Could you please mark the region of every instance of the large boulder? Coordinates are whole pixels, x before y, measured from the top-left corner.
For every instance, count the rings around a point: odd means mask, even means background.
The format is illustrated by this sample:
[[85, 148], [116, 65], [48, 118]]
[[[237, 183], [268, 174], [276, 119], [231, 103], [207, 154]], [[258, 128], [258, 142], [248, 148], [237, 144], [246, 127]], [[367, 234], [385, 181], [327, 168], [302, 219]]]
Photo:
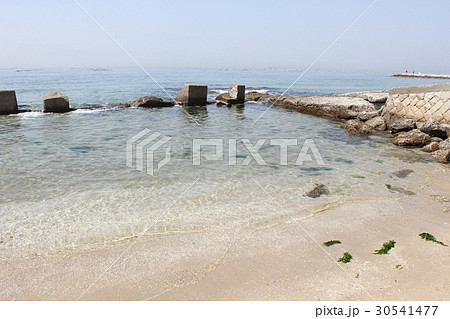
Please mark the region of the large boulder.
[[199, 106], [203, 106], [207, 104], [207, 94], [208, 88], [206, 85], [196, 84], [185, 84], [175, 100], [180, 103], [185, 104], [189, 106], [193, 106], [195, 105]]
[[367, 125], [371, 128], [375, 130], [383, 131], [387, 129], [386, 124], [384, 118], [380, 116], [378, 116], [374, 118], [369, 120], [366, 122], [364, 123]]
[[396, 133], [410, 131], [416, 128], [416, 123], [414, 120], [410, 119], [401, 119], [403, 120], [398, 120], [392, 123], [391, 127], [390, 128], [392, 133]]
[[366, 135], [371, 133], [372, 132], [372, 128], [370, 126], [363, 122], [358, 119], [351, 119], [346, 122], [345, 127], [348, 132], [353, 135]]
[[62, 94], [58, 92], [48, 92], [43, 95], [43, 100], [44, 112], [49, 112], [60, 113], [67, 112], [71, 111], [69, 104], [69, 98], [65, 95]]
[[145, 96], [134, 101], [130, 106], [133, 107], [155, 108], [162, 107], [170, 107], [174, 105], [175, 103], [171, 101], [165, 101], [162, 99], [155, 96]]
[[407, 146], [422, 147], [430, 143], [431, 142], [431, 138], [428, 134], [424, 133], [417, 129], [414, 129], [414, 130], [406, 132], [401, 132], [393, 139], [393, 143], [396, 145], [401, 146]]
[[438, 137], [443, 139], [447, 138], [447, 133], [445, 128], [436, 120], [432, 118], [431, 118], [424, 122], [417, 122], [416, 124], [418, 129], [425, 133], [426, 133], [432, 136]]
[[1, 91], [0, 92], [0, 115], [13, 114], [18, 112], [18, 106], [16, 96], [16, 94], [14, 90], [3, 90]]
[[434, 152], [431, 154], [436, 161], [442, 163], [449, 163], [450, 161], [450, 149], [441, 149], [443, 150], [438, 150]]

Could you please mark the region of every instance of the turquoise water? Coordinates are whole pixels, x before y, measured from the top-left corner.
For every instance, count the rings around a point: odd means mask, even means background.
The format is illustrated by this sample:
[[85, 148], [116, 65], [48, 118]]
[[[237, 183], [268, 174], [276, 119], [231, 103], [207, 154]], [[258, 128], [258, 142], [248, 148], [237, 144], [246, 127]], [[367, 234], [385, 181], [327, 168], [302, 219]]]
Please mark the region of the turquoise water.
[[[384, 136], [356, 137], [348, 135], [338, 122], [277, 108], [270, 109], [256, 124], [251, 125], [268, 107], [262, 104], [247, 103], [244, 108], [230, 108], [213, 106], [188, 108], [189, 117], [178, 107], [159, 109], [114, 109], [80, 110], [65, 114], [26, 113], [0, 117], [0, 247], [2, 256], [37, 253], [97, 246], [140, 234], [145, 230], [159, 234], [208, 229], [232, 229], [279, 218], [286, 214], [278, 205], [295, 216], [306, 216], [327, 203], [370, 196], [395, 196], [385, 188], [385, 182], [410, 189], [412, 185], [403, 180], [392, 180], [392, 172], [406, 167], [413, 169], [419, 176], [440, 165], [427, 160], [418, 151], [394, 147]], [[65, 70], [32, 70], [28, 72], [0, 69], [1, 89], [16, 89], [19, 103], [41, 108], [41, 94], [52, 89], [68, 94], [73, 106], [92, 104], [110, 105], [135, 99], [146, 94], [165, 96], [141, 71], [134, 69], [114, 69], [110, 71], [69, 69]], [[175, 95], [185, 81], [209, 84], [211, 99], [233, 82], [242, 82], [249, 88], [273, 93], [282, 91], [298, 76], [298, 72], [275, 70], [178, 70], [157, 69], [152, 73], [170, 93]], [[362, 90], [384, 89], [393, 86], [440, 82], [353, 73], [312, 72], [293, 88], [292, 93], [318, 94], [339, 93]], [[126, 141], [145, 128], [171, 138], [171, 161], [152, 176], [126, 166]], [[202, 166], [192, 165], [192, 140], [201, 138], [222, 139], [225, 152], [224, 160], [202, 160]], [[313, 140], [324, 160], [325, 166], [309, 160], [300, 166], [294, 163], [306, 138]], [[257, 165], [254, 160], [248, 165], [241, 165], [248, 155], [241, 139], [248, 139], [254, 144], [261, 139], [265, 139], [260, 152], [267, 165]], [[269, 144], [269, 139], [298, 139], [299, 145], [289, 147], [288, 165], [280, 165], [280, 148]], [[325, 183], [331, 194], [315, 199], [304, 196], [317, 183]], [[237, 141], [237, 165], [230, 166], [226, 156], [230, 138]], [[162, 149], [155, 154], [160, 157], [165, 154]], [[204, 154], [213, 154], [214, 150], [206, 149]], [[161, 214], [161, 221], [152, 225]]]

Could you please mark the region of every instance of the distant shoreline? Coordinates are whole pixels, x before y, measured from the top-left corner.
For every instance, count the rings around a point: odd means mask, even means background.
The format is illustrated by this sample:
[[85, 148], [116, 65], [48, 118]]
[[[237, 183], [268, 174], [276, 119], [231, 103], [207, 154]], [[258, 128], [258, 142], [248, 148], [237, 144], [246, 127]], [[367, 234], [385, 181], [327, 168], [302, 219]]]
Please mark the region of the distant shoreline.
[[394, 77], [398, 77], [417, 78], [421, 78], [440, 79], [450, 79], [450, 75], [439, 75], [433, 74], [409, 73], [402, 73], [400, 74], [396, 74], [392, 76]]

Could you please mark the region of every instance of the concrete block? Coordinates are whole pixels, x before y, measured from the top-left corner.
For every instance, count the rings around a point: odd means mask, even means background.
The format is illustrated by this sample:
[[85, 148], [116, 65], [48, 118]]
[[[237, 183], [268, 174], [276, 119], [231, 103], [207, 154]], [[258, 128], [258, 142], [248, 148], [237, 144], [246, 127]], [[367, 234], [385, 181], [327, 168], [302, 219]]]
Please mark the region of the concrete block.
[[229, 89], [229, 94], [230, 98], [236, 100], [236, 103], [244, 103], [245, 97], [245, 85], [239, 84], [232, 84]]
[[13, 90], [2, 90], [4, 91], [0, 91], [0, 114], [13, 114], [18, 112], [18, 106], [15, 91]]
[[208, 88], [206, 85], [196, 84], [185, 84], [175, 100], [178, 102], [183, 103], [187, 105], [194, 105], [203, 106], [207, 104], [207, 92]]
[[48, 92], [43, 95], [44, 112], [50, 112], [61, 113], [70, 111], [69, 102], [69, 98], [66, 96], [58, 92]]

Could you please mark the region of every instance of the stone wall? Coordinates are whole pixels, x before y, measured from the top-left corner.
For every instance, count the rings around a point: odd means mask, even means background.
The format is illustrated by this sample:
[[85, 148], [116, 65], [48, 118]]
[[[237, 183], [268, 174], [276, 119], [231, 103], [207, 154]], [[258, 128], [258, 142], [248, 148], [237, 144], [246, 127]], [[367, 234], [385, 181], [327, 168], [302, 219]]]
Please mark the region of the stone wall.
[[437, 85], [432, 85], [401, 88], [394, 88], [388, 91], [389, 93], [389, 97], [383, 109], [382, 115], [388, 125], [397, 120], [403, 118], [410, 118], [419, 121], [425, 121], [432, 118], [444, 123], [450, 123], [450, 84], [439, 84]]

